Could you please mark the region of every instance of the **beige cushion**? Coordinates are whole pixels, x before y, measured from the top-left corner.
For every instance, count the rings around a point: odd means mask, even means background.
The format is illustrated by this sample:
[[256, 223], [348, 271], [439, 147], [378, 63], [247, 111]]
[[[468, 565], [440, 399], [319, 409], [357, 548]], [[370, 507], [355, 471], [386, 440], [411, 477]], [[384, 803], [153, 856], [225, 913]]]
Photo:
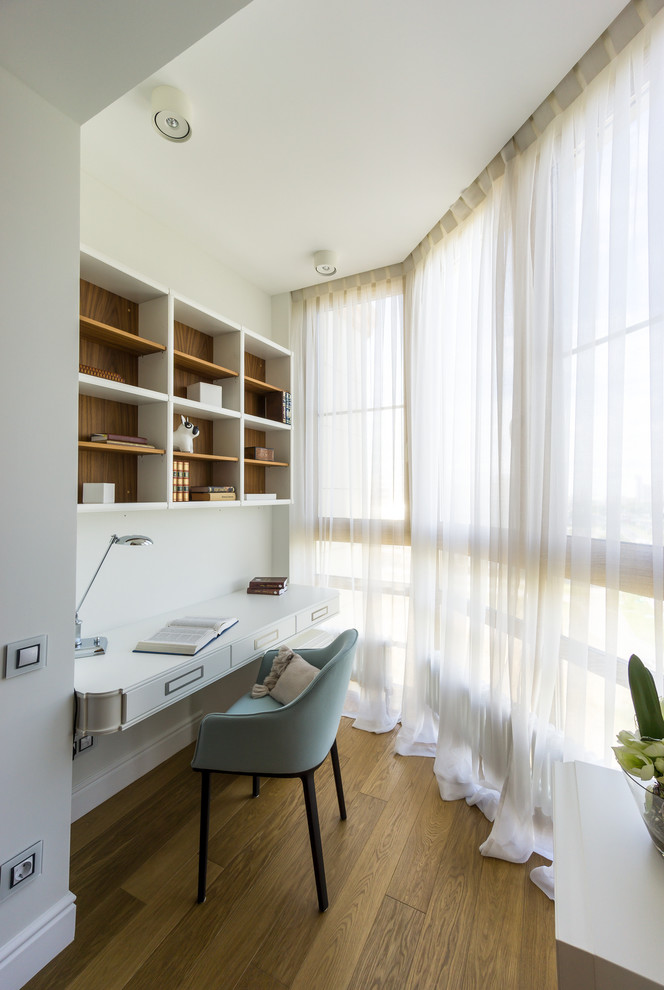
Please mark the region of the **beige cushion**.
[[263, 697], [268, 694], [281, 704], [286, 704], [295, 699], [314, 678], [319, 673], [319, 669], [305, 661], [301, 656], [293, 652], [290, 647], [282, 644], [273, 662], [272, 668], [262, 684], [254, 684], [251, 693], [252, 698]]
[[297, 654], [293, 654], [288, 664], [270, 693], [275, 700], [283, 704], [287, 704], [294, 700], [311, 682], [319, 672], [318, 668], [310, 664]]

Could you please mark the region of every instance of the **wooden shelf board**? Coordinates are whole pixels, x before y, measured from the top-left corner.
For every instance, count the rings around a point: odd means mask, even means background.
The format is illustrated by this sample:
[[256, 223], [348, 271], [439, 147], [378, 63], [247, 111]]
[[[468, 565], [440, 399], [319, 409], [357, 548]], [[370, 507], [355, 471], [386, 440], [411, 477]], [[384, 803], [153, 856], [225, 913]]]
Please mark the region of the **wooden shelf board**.
[[220, 461], [237, 462], [240, 458], [233, 456], [218, 455], [199, 453], [186, 453], [178, 451], [173, 451], [173, 459], [212, 461]]
[[249, 391], [256, 394], [266, 394], [274, 392], [283, 392], [283, 389], [245, 375], [244, 382], [245, 388]]
[[273, 466], [278, 467], [287, 467], [289, 466], [288, 462], [283, 462], [268, 460], [261, 460], [257, 459], [245, 458], [243, 462], [247, 465], [256, 465], [262, 467], [269, 467]]
[[165, 450], [158, 448], [150, 448], [133, 445], [115, 444], [97, 443], [90, 441], [78, 441], [78, 446], [79, 450], [102, 451], [105, 453], [115, 453], [140, 455], [145, 454], [165, 454]]
[[127, 351], [142, 355], [166, 351], [166, 346], [136, 335], [107, 325], [88, 317], [80, 316], [79, 320], [81, 334], [85, 337]]
[[202, 373], [208, 377], [220, 378], [237, 377], [239, 373], [226, 368], [188, 354], [178, 350], [174, 350], [174, 363], [177, 367], [191, 371]]

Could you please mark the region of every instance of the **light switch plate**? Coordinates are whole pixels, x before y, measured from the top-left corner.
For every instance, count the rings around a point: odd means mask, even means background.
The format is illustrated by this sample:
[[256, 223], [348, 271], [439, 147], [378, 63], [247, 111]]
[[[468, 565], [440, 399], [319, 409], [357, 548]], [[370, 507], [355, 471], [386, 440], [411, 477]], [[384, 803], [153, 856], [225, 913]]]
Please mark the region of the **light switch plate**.
[[5, 654], [5, 677], [9, 678], [46, 667], [47, 655], [47, 635], [38, 635], [7, 644]]

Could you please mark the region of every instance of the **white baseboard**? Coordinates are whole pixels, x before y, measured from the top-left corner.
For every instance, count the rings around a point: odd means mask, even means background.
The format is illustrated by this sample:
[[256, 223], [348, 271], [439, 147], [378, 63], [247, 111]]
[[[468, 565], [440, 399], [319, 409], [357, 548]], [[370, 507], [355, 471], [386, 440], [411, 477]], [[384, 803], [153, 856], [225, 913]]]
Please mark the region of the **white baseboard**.
[[66, 896], [6, 944], [0, 947], [0, 987], [4, 990], [18, 990], [22, 987], [68, 945], [74, 939], [76, 907], [74, 902], [75, 897], [70, 891]]
[[97, 775], [84, 781], [72, 790], [72, 822], [76, 820], [175, 754], [195, 740], [202, 712], [196, 712], [142, 749], [134, 752], [131, 756], [106, 768]]

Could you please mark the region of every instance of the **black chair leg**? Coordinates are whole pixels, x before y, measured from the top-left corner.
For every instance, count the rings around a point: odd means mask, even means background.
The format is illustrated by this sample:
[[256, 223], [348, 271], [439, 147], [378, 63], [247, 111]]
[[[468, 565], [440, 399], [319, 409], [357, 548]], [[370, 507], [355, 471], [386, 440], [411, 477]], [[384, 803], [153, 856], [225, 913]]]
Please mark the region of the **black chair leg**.
[[253, 779], [253, 786], [252, 795], [254, 798], [259, 796], [260, 792], [260, 777], [254, 774]]
[[322, 848], [313, 771], [301, 775], [304, 794], [308, 825], [319, 907], [320, 912], [324, 912], [328, 906], [328, 901], [324, 868]]
[[201, 774], [201, 798], [200, 821], [199, 860], [198, 883], [198, 903], [204, 903], [206, 896], [206, 884], [208, 849], [210, 797], [210, 771], [204, 770]]
[[336, 738], [330, 751], [337, 794], [340, 816], [341, 820], [346, 820], [347, 816], [339, 760]]

